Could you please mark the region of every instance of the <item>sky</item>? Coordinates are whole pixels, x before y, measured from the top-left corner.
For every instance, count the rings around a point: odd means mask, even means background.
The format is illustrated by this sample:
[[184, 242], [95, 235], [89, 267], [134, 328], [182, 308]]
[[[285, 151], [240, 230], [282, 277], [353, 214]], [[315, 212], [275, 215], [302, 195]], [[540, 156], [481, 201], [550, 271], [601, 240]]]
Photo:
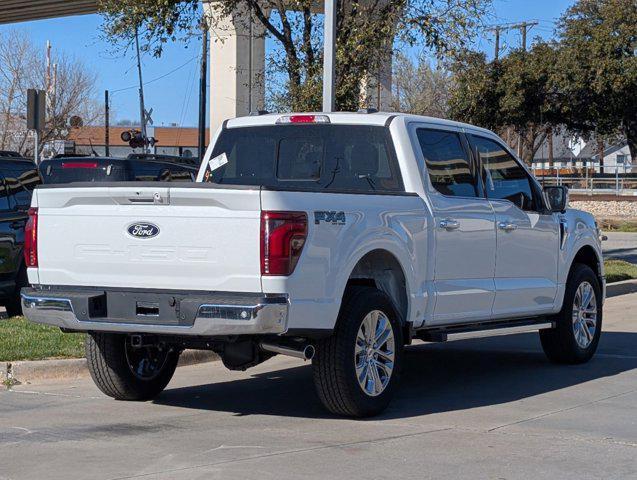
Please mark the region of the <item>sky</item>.
[[[11, 30], [24, 31], [36, 45], [41, 45], [44, 52], [47, 40], [51, 41], [54, 55], [61, 52], [82, 61], [98, 75], [97, 88], [99, 98], [103, 98], [103, 91], [107, 89], [111, 92], [111, 107], [116, 120], [136, 120], [139, 116], [136, 63], [132, 52], [120, 52], [100, 36], [101, 18], [97, 15], [86, 15], [0, 26], [0, 32], [5, 33]], [[161, 58], [156, 59], [146, 54], [143, 59], [143, 74], [145, 85], [145, 101], [147, 109], [153, 108], [153, 120], [157, 126], [175, 124], [183, 126], [193, 126], [197, 124], [200, 42], [193, 41], [189, 46], [179, 42], [167, 45]], [[555, 21], [575, 0], [494, 0], [495, 17], [493, 23], [517, 22], [536, 19], [540, 24], [529, 31], [529, 40], [538, 35], [546, 39], [551, 36]], [[508, 46], [520, 46], [520, 33], [516, 31], [502, 36], [501, 47], [505, 52]], [[477, 39], [476, 46], [492, 56], [494, 48], [492, 34]], [[265, 48], [273, 48], [270, 40]]]

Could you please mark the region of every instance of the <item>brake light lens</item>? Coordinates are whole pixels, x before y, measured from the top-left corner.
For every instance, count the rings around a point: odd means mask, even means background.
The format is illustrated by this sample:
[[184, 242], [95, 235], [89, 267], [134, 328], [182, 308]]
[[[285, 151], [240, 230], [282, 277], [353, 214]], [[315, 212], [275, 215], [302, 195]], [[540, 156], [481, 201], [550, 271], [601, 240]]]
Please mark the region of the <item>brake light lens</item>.
[[328, 116], [324, 115], [287, 115], [279, 118], [276, 123], [279, 124], [329, 124], [330, 120]]
[[27, 267], [38, 267], [37, 240], [38, 214], [38, 208], [29, 208], [28, 213], [29, 217], [25, 227], [24, 255], [25, 261]]
[[292, 274], [300, 258], [307, 236], [307, 216], [305, 212], [284, 212], [262, 211], [261, 216], [261, 274], [265, 276], [288, 276]]
[[63, 162], [62, 164], [62, 168], [64, 169], [83, 168], [88, 169], [95, 168], [99, 167], [97, 162]]

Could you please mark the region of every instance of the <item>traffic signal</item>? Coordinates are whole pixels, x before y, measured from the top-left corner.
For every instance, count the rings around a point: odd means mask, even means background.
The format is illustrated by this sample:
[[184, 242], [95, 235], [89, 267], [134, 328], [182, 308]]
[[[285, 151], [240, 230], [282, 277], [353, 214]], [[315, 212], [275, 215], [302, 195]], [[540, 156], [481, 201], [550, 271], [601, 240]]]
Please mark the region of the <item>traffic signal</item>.
[[148, 139], [144, 138], [141, 131], [134, 129], [123, 131], [120, 137], [124, 142], [128, 143], [130, 147], [134, 149], [139, 148], [147, 147], [149, 144], [153, 147], [156, 142], [155, 138]]

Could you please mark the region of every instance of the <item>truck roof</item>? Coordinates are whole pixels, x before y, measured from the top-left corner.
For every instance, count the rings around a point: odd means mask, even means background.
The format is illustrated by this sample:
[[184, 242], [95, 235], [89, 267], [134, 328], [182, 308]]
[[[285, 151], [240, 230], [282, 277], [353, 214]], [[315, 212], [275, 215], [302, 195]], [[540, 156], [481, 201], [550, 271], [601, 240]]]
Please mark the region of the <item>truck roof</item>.
[[281, 117], [292, 116], [319, 115], [329, 117], [331, 124], [377, 125], [378, 126], [385, 126], [390, 119], [398, 118], [403, 118], [406, 123], [413, 122], [421, 122], [436, 125], [460, 128], [494, 134], [486, 129], [465, 123], [433, 117], [422, 116], [402, 113], [382, 112], [367, 113], [349, 112], [321, 113], [323, 112], [301, 112], [297, 113], [270, 113], [258, 115], [234, 118], [226, 121], [225, 128], [234, 128], [265, 125], [274, 125]]

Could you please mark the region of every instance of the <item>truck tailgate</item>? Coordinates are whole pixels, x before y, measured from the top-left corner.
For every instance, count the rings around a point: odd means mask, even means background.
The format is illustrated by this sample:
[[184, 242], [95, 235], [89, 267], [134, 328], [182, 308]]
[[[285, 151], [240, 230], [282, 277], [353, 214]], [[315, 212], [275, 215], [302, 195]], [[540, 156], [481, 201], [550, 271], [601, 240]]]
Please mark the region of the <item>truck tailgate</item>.
[[37, 190], [34, 205], [38, 207], [38, 282], [43, 285], [88, 286], [157, 289], [239, 292], [261, 292], [260, 265], [260, 191], [256, 189], [223, 189], [197, 185], [174, 187], [159, 184], [154, 187], [140, 186], [44, 188]]

